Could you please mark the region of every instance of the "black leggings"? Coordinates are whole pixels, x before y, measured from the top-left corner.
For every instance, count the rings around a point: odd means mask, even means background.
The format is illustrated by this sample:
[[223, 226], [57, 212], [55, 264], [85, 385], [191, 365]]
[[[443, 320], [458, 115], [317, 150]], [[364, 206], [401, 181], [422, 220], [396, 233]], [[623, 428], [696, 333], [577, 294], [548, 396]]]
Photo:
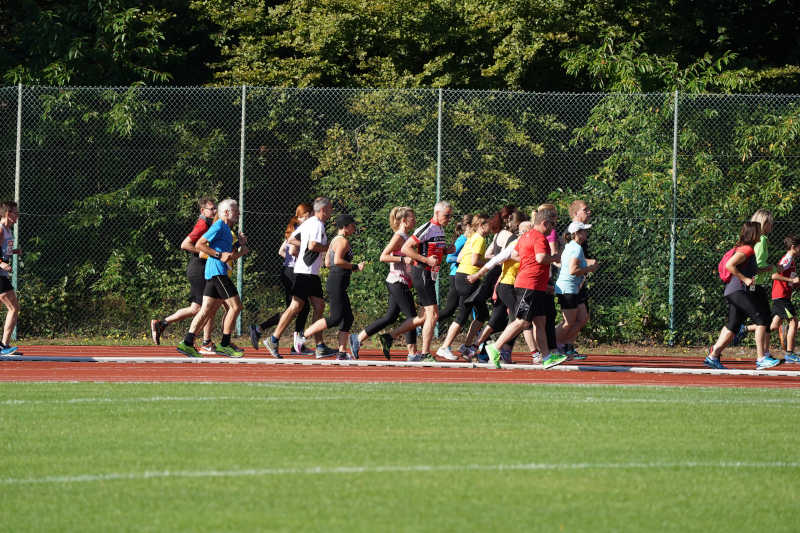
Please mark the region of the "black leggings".
[[327, 288], [329, 303], [330, 315], [326, 319], [326, 324], [329, 329], [341, 324], [340, 331], [345, 332], [349, 332], [353, 324], [354, 318], [347, 290], [349, 286], [350, 279], [349, 275], [339, 273], [332, 268], [327, 281]]
[[[288, 308], [292, 300], [292, 288], [294, 284], [295, 277], [293, 267], [283, 267], [281, 272], [280, 279], [284, 289], [285, 297], [285, 306]], [[295, 319], [295, 331], [302, 333], [305, 329], [309, 312], [310, 304], [306, 299], [305, 304]]]
[[513, 311], [516, 307], [516, 298], [513, 284], [505, 284], [501, 283], [497, 285], [497, 292], [498, 300], [489, 319], [488, 324], [494, 331], [501, 331], [506, 327], [509, 321], [509, 313], [513, 313]]
[[747, 317], [750, 317], [755, 324], [761, 326], [769, 326], [770, 314], [769, 306], [760, 295], [754, 292], [737, 291], [724, 297], [728, 303], [728, 320], [726, 326], [732, 332], [738, 332], [739, 328], [744, 322]]
[[[388, 309], [384, 315], [363, 329], [369, 336], [373, 335], [396, 321], [401, 312], [405, 315], [406, 319], [413, 318], [417, 315], [413, 297], [410, 289], [406, 284], [398, 282], [392, 283], [386, 283], [389, 295]], [[415, 344], [417, 339], [416, 329], [414, 328], [405, 333], [406, 344]]]
[[440, 310], [438, 317], [438, 322], [445, 320], [453, 315], [458, 307], [459, 301], [459, 296], [455, 286], [455, 274], [448, 277], [450, 281], [446, 304], [444, 308]]
[[458, 292], [459, 300], [459, 309], [455, 319], [455, 322], [463, 326], [473, 309], [475, 310], [476, 318], [479, 322], [486, 322], [489, 317], [489, 313], [484, 300], [477, 297], [469, 298], [474, 294], [476, 290], [479, 291], [478, 282], [474, 284], [468, 282], [466, 273], [456, 273], [455, 287]]

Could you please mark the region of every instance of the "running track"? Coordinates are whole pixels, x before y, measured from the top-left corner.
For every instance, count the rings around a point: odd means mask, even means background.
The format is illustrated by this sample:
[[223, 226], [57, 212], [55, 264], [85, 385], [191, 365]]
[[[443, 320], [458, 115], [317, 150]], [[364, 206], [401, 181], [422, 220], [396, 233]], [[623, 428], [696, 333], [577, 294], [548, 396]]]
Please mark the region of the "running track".
[[[24, 355], [11, 359], [0, 360], [0, 381], [22, 382], [26, 381], [159, 382], [318, 382], [491, 383], [645, 385], [680, 386], [800, 388], [800, 365], [781, 365], [774, 370], [742, 375], [710, 370], [697, 373], [703, 366], [701, 357], [644, 357], [625, 355], [591, 355], [584, 361], [571, 361], [552, 370], [516, 369], [511, 365], [499, 370], [477, 367], [473, 368], [430, 366], [363, 366], [369, 362], [385, 362], [374, 350], [362, 350], [360, 366], [326, 360], [316, 361], [312, 356], [291, 364], [267, 360], [264, 348], [254, 352], [250, 347], [244, 359], [207, 362], [182, 357], [170, 346], [23, 346], [20, 350]], [[753, 360], [722, 360], [732, 370], [754, 370]], [[401, 364], [405, 357], [396, 351], [391, 360]], [[114, 362], [96, 362], [90, 358], [114, 358]], [[517, 362], [530, 362], [521, 354], [514, 354]], [[58, 358], [58, 360], [35, 360], [38, 358]]]

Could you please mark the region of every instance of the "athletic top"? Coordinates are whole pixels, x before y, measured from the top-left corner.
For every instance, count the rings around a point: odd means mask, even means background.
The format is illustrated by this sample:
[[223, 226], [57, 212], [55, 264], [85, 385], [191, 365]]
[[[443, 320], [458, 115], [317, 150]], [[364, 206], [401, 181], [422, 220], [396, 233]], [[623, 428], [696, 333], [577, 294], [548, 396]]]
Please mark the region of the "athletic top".
[[[519, 270], [519, 261], [508, 259], [503, 262], [501, 274], [499, 280], [501, 284], [513, 285]], [[500, 253], [504, 253], [506, 250], [511, 251], [513, 250], [513, 243], [518, 237], [518, 235], [512, 235], [507, 242], [506, 248]]]
[[[794, 277], [796, 268], [794, 256], [787, 252], [781, 259], [778, 264], [778, 274], [790, 278]], [[772, 291], [771, 295], [772, 299], [787, 298], [791, 298], [792, 288], [788, 282], [780, 280], [773, 280]]]
[[573, 258], [577, 258], [579, 268], [585, 268], [587, 264], [582, 248], [576, 241], [572, 240], [565, 246], [561, 256], [561, 266], [557, 280], [555, 284], [555, 294], [578, 294], [582, 282], [585, 276], [581, 275], [573, 275], [569, 273], [569, 268]]
[[535, 254], [540, 253], [550, 254], [550, 248], [544, 235], [535, 229], [531, 229], [520, 238], [517, 243], [516, 249], [520, 257], [520, 267], [515, 282], [515, 287], [535, 290], [540, 291], [546, 291], [549, 279], [549, 265], [536, 262]]
[[[737, 248], [735, 252], [741, 252], [746, 256], [746, 260], [738, 265], [739, 271], [746, 277], [754, 277], [758, 270], [753, 247], [746, 245]], [[749, 289], [740, 281], [738, 277], [732, 275], [729, 281], [725, 286], [724, 297], [736, 292], [745, 292]]]
[[[761, 235], [759, 242], [755, 243], [754, 249], [756, 264], [759, 269], [768, 266], [768, 241], [766, 235]], [[757, 284], [763, 285], [768, 283], [771, 279], [771, 273], [767, 271], [755, 274]]]
[[456, 272], [469, 275], [477, 273], [481, 267], [472, 265], [470, 255], [477, 254], [481, 257], [483, 257], [487, 248], [487, 240], [476, 231], [469, 239], [464, 246], [461, 254], [462, 256], [462, 260]]
[[[218, 252], [233, 252], [233, 235], [231, 229], [222, 219], [218, 219], [202, 237], [208, 241], [208, 246]], [[205, 279], [208, 280], [215, 276], [228, 274], [228, 265], [215, 257], [209, 257], [206, 262], [205, 269]]]
[[444, 228], [432, 219], [420, 226], [415, 230], [411, 237], [418, 245], [418, 250], [419, 254], [425, 257], [429, 257], [434, 256], [439, 258], [439, 262], [434, 268], [426, 264], [421, 264], [415, 261], [415, 266], [431, 272], [438, 272], [440, 268], [442, 258], [446, 248]]
[[[187, 277], [191, 279], [204, 278], [205, 274], [205, 270], [206, 260], [202, 258], [196, 253], [192, 253], [187, 266]], [[211, 218], [200, 216], [188, 236], [190, 242], [194, 245], [208, 230], [213, 222]]]
[[299, 239], [301, 243], [294, 269], [295, 274], [309, 274], [318, 276], [322, 262], [323, 256], [318, 252], [314, 252], [308, 249], [309, 243], [313, 241], [323, 245], [327, 244], [327, 236], [325, 230], [325, 225], [320, 219], [315, 216], [311, 216], [297, 228], [291, 236], [296, 239]]
[[[341, 235], [336, 235], [331, 241], [331, 245], [328, 250], [329, 273], [328, 280], [334, 279], [338, 279], [345, 283], [349, 283], [352, 270], [343, 268], [334, 264], [334, 260], [335, 252], [333, 248], [333, 244], [336, 240], [346, 238]], [[352, 249], [348, 243], [347, 248], [343, 255], [344, 260], [352, 263], [353, 259]]]
[[458, 256], [460, 252], [467, 240], [466, 236], [462, 233], [454, 242], [455, 253], [447, 254], [446, 258], [446, 262], [451, 265], [449, 275], [453, 277], [456, 273], [459, 265], [458, 262]]
[[[2, 245], [2, 261], [10, 264], [12, 252], [14, 248], [14, 237], [12, 231], [3, 225], [0, 225], [2, 228], [2, 240], [0, 244]], [[0, 276], [7, 278], [9, 277], [9, 273], [4, 270], [0, 269]]]
[[[404, 262], [398, 263], [389, 263], [389, 272], [386, 279], [386, 283], [402, 283], [408, 286], [412, 286], [410, 271], [410, 266]], [[400, 235], [405, 243], [408, 238], [408, 234], [401, 232], [397, 232], [393, 235]], [[391, 254], [396, 257], [406, 257], [400, 250], [395, 250]]]
[[282, 247], [284, 251], [283, 267], [291, 268], [293, 269], [296, 263], [296, 257], [290, 253], [291, 245], [290, 246], [286, 240], [283, 241]]

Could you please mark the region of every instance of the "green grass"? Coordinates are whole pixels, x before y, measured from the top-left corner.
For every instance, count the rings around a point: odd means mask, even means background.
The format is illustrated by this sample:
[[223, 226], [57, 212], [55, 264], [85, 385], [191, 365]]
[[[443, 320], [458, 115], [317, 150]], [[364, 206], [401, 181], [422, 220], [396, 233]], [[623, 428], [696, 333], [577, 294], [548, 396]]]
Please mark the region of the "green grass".
[[0, 385], [0, 522], [4, 531], [250, 531], [254, 530], [381, 531], [796, 531], [800, 512], [800, 460], [796, 455], [800, 414], [800, 390], [498, 385], [306, 384], [191, 384], [17, 383]]

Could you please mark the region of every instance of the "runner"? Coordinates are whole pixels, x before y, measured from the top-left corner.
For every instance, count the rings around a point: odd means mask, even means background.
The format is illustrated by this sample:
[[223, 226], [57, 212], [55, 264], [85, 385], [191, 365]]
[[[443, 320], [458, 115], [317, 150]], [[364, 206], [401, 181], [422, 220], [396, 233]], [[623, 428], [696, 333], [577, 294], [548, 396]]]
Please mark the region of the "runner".
[[[395, 321], [402, 312], [405, 317], [403, 325], [408, 328], [405, 334], [408, 352], [407, 361], [420, 361], [423, 357], [417, 352], [416, 337], [416, 327], [424, 324], [424, 319], [417, 315], [411, 288], [411, 258], [403, 255], [401, 249], [408, 236], [408, 232], [413, 230], [416, 223], [414, 210], [409, 207], [394, 207], [389, 214], [389, 225], [395, 232], [381, 253], [380, 261], [389, 264], [389, 272], [385, 281], [389, 295], [389, 303], [387, 311], [383, 316], [367, 326], [351, 341], [351, 352], [353, 346], [360, 346], [368, 338]], [[395, 335], [391, 332], [380, 334], [379, 339], [385, 359], [390, 359], [390, 351]]]
[[[515, 290], [517, 298], [516, 319], [508, 325], [496, 341], [485, 346], [490, 359], [496, 368], [500, 368], [500, 347], [515, 337], [533, 323], [535, 344], [542, 353], [548, 353], [545, 329], [546, 316], [554, 306], [553, 297], [546, 292], [549, 279], [549, 265], [559, 260], [559, 256], [550, 253], [550, 249], [545, 237], [555, 226], [557, 219], [556, 211], [545, 209], [536, 211], [534, 227], [518, 240], [511, 257], [519, 261], [520, 267], [515, 282]], [[546, 369], [563, 362], [567, 358], [563, 354], [552, 353], [542, 362]]]
[[[336, 236], [330, 243], [325, 259], [325, 266], [329, 268], [329, 272], [326, 285], [329, 301], [330, 315], [326, 318], [321, 318], [308, 327], [304, 333], [303, 337], [319, 336], [325, 329], [340, 326], [338, 334], [338, 359], [357, 359], [360, 346], [355, 335], [351, 338], [350, 331], [354, 318], [350, 301], [347, 291], [349, 286], [352, 273], [364, 271], [365, 262], [353, 263], [353, 256], [349, 238], [356, 230], [355, 220], [350, 214], [343, 214], [336, 217], [335, 222], [338, 232]], [[349, 342], [351, 346], [351, 356], [347, 357], [346, 346]]]
[[771, 295], [772, 299], [772, 322], [770, 326], [770, 331], [781, 330], [784, 319], [788, 323], [785, 340], [785, 351], [784, 362], [791, 363], [800, 363], [800, 356], [794, 353], [798, 321], [795, 307], [791, 300], [792, 291], [800, 282], [796, 270], [796, 260], [800, 251], [800, 236], [790, 235], [783, 240], [787, 251], [778, 264], [778, 272], [772, 274], [773, 283]]
[[14, 354], [18, 350], [18, 346], [10, 346], [11, 337], [17, 324], [20, 308], [18, 297], [9, 276], [13, 269], [11, 256], [21, 254], [20, 249], [15, 247], [13, 227], [18, 221], [19, 215], [17, 203], [13, 201], [5, 201], [0, 204], [0, 226], [2, 230], [2, 257], [0, 261], [0, 300], [7, 309], [4, 325], [2, 340], [0, 344], [0, 355], [6, 356]]
[[444, 308], [440, 310], [439, 316], [437, 322], [441, 324], [445, 320], [451, 317], [455, 312], [458, 307], [459, 299], [458, 292], [455, 288], [455, 276], [459, 265], [458, 260], [459, 253], [470, 236], [472, 232], [471, 228], [473, 216], [472, 214], [463, 214], [460, 222], [455, 224], [455, 233], [457, 236], [454, 242], [454, 252], [446, 255], [446, 263], [450, 264], [449, 279], [449, 286], [446, 304]]
[[238, 347], [230, 342], [231, 335], [236, 318], [242, 310], [242, 304], [237, 290], [228, 274], [231, 267], [226, 263], [248, 254], [246, 235], [239, 233], [239, 249], [235, 251], [231, 228], [239, 217], [238, 203], [232, 199], [225, 199], [219, 205], [218, 213], [219, 217], [195, 244], [197, 250], [208, 255], [205, 267], [205, 277], [206, 281], [201, 309], [195, 316], [183, 342], [176, 347], [178, 351], [192, 357], [203, 357], [194, 347], [195, 333], [206, 321], [212, 319], [223, 302], [227, 305], [229, 311], [225, 314], [221, 344], [216, 350], [217, 354], [233, 357], [242, 357], [243, 353]]
[[[309, 204], [301, 203], [296, 208], [295, 216], [290, 219], [285, 230], [284, 239], [279, 248], [278, 255], [284, 258], [280, 278], [284, 291], [286, 309], [290, 306], [292, 298], [292, 289], [295, 279], [294, 268], [299, 248], [288, 243], [288, 239], [295, 230], [312, 215], [312, 209]], [[295, 352], [295, 345], [298, 345], [298, 337], [302, 335], [305, 328], [310, 307], [307, 301], [298, 314], [295, 321], [295, 328], [291, 354], [300, 355], [312, 355], [313, 353], [300, 344], [301, 352]], [[258, 325], [252, 324], [249, 328], [249, 334], [252, 346], [257, 350], [262, 332], [278, 324], [281, 313], [277, 313]]]
[[[156, 345], [160, 345], [160, 340], [168, 325], [176, 322], [195, 317], [201, 308], [206, 280], [205, 279], [205, 271], [206, 259], [201, 257], [199, 251], [195, 245], [198, 240], [211, 226], [217, 213], [216, 201], [210, 197], [203, 197], [197, 202], [200, 210], [199, 216], [192, 230], [183, 240], [180, 247], [191, 254], [187, 266], [186, 272], [190, 287], [189, 306], [180, 309], [172, 314], [161, 319], [153, 319], [150, 324], [152, 340]], [[213, 329], [213, 320], [208, 320], [203, 327], [204, 331], [203, 342], [199, 350], [202, 354], [216, 354], [216, 347], [211, 340], [211, 336]]]
[[703, 364], [714, 369], [725, 369], [720, 360], [721, 353], [731, 342], [747, 316], [756, 324], [755, 335], [757, 356], [756, 369], [764, 369], [778, 365], [780, 360], [775, 359], [766, 351], [770, 313], [767, 304], [755, 292], [755, 276], [758, 270], [753, 247], [760, 238], [761, 223], [749, 221], [743, 224], [735, 251], [725, 264], [725, 268], [731, 275], [729, 280], [725, 285], [724, 296], [728, 304], [728, 323], [723, 327], [715, 344], [710, 348]]
[[[331, 216], [332, 208], [330, 198], [318, 197], [313, 204], [314, 215], [300, 225], [288, 239], [289, 244], [298, 247], [298, 256], [294, 268], [295, 280], [292, 290], [292, 301], [283, 313], [273, 333], [262, 342], [273, 357], [282, 358], [278, 349], [279, 339], [290, 323], [299, 313], [308, 301], [312, 305], [314, 313], [313, 318], [317, 322], [324, 314], [325, 304], [319, 272], [325, 254], [328, 250], [327, 238], [325, 224]], [[321, 332], [315, 335], [316, 344], [315, 353], [317, 358], [329, 357], [337, 354], [337, 350], [332, 350], [324, 344]], [[297, 335], [294, 345], [295, 352], [301, 352], [306, 339]]]
[[445, 240], [444, 226], [452, 219], [452, 207], [448, 201], [440, 201], [434, 207], [433, 217], [427, 222], [417, 228], [412, 236], [402, 245], [401, 252], [405, 255], [411, 257], [415, 262], [412, 268], [412, 280], [420, 306], [424, 309], [424, 323], [422, 331], [422, 350], [423, 360], [435, 361], [434, 357], [429, 353], [434, 332], [434, 328], [438, 319], [438, 308], [435, 283], [444, 254], [451, 252], [453, 247], [447, 247]]

